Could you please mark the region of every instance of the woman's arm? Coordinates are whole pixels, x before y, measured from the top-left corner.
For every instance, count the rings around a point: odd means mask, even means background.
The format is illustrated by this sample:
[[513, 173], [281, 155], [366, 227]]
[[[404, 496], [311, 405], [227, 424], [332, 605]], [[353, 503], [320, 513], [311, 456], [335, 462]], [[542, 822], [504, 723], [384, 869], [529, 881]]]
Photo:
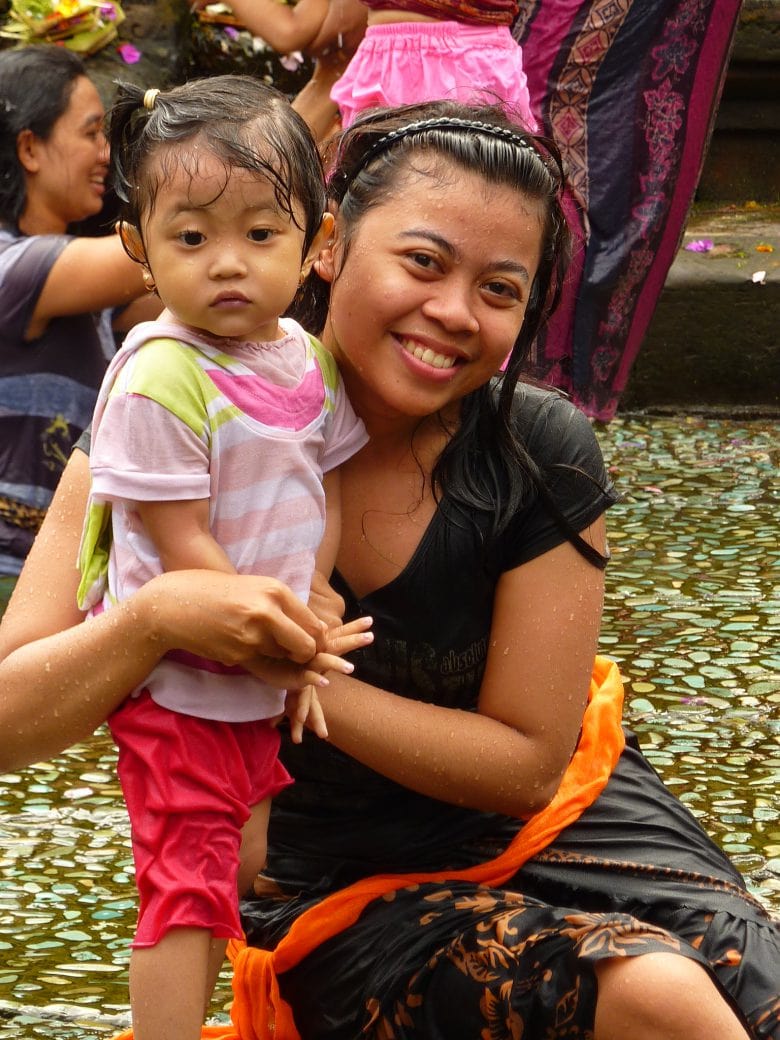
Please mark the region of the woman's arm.
[[87, 313], [125, 305], [144, 294], [143, 269], [126, 254], [118, 234], [92, 238], [75, 238], [66, 245], [54, 263], [38, 298], [27, 332], [28, 337], [35, 338], [41, 335], [50, 321], [57, 317]]
[[[523, 817], [537, 812], [551, 800], [574, 750], [587, 697], [600, 624], [603, 595], [603, 572], [585, 561], [570, 544], [566, 543], [503, 575], [497, 587], [487, 663], [476, 713], [427, 704], [380, 690], [349, 677], [333, 676], [329, 688], [319, 691], [331, 743], [373, 769], [414, 790], [450, 803]], [[602, 552], [604, 548], [604, 522], [601, 518], [582, 534]]]
[[357, 48], [365, 33], [369, 9], [359, 0], [339, 0], [328, 4], [327, 13], [317, 34], [305, 50], [314, 57], [319, 58], [340, 51], [344, 59], [348, 60]]
[[340, 129], [338, 106], [330, 98], [331, 89], [346, 69], [365, 32], [368, 10], [359, 0], [339, 0], [338, 4], [328, 4], [328, 12], [319, 32], [305, 50], [315, 58], [313, 74], [293, 101], [293, 106], [308, 124], [317, 141], [321, 142]]
[[[84, 616], [75, 605], [79, 574], [75, 565], [89, 488], [89, 464], [86, 455], [76, 450], [66, 468], [43, 525], [26, 562], [0, 628], [0, 732], [0, 773], [50, 756], [87, 737], [148, 673], [168, 650], [179, 648], [229, 664], [240, 664], [280, 686], [302, 686], [307, 680], [307, 664], [323, 641], [322, 623], [285, 585], [272, 579], [198, 571], [178, 571], [155, 578], [125, 602], [81, 625]], [[342, 649], [331, 643], [332, 653]]]
[[274, 50], [281, 54], [304, 49], [315, 39], [323, 25], [328, 12], [328, 0], [298, 0], [293, 4], [287, 4], [278, 0], [230, 0], [230, 6], [236, 17], [253, 35], [260, 36]]
[[325, 141], [329, 136], [340, 129], [339, 107], [330, 99], [331, 89], [343, 72], [346, 63], [335, 53], [316, 60], [311, 77], [293, 100], [293, 106], [307, 124], [318, 143]]

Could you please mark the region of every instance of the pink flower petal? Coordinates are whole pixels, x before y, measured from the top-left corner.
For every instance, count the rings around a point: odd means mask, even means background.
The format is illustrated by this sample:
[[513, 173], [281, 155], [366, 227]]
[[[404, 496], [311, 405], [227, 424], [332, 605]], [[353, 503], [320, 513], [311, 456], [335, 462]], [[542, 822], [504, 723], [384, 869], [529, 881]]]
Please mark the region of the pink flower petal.
[[295, 72], [300, 66], [304, 60], [302, 53], [299, 51], [295, 51], [280, 58], [280, 63], [282, 67], [291, 72]]
[[122, 43], [117, 49], [124, 62], [129, 65], [137, 63], [142, 58], [142, 52], [130, 43]]
[[239, 38], [239, 31], [235, 27], [227, 24], [224, 28], [224, 32], [231, 40], [235, 40]]
[[708, 252], [713, 248], [714, 242], [710, 239], [701, 239], [692, 241], [685, 246], [685, 250], [700, 253]]

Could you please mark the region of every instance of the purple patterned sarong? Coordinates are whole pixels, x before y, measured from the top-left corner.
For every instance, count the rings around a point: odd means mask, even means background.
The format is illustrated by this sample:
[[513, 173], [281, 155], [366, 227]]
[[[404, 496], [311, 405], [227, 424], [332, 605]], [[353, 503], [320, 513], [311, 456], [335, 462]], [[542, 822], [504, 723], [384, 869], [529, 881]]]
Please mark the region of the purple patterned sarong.
[[579, 244], [560, 309], [537, 343], [534, 360], [538, 375], [568, 392], [587, 415], [608, 422], [614, 415], [680, 241], [701, 170], [718, 103], [741, 3], [735, 0], [527, 0], [512, 33], [521, 44], [531, 97], [538, 119], [562, 149], [570, 182], [567, 209]]

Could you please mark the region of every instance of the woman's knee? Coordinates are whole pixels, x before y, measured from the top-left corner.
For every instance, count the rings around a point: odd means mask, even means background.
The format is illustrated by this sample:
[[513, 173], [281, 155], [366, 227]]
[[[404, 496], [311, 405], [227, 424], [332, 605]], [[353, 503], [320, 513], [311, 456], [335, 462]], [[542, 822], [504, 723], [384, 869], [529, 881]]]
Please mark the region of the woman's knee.
[[715, 1035], [721, 1040], [746, 1040], [750, 1035], [707, 971], [696, 961], [671, 953], [654, 953], [641, 956], [604, 960], [594, 966], [598, 987], [593, 1040], [621, 1040], [628, 1035], [634, 1040], [710, 1040]]

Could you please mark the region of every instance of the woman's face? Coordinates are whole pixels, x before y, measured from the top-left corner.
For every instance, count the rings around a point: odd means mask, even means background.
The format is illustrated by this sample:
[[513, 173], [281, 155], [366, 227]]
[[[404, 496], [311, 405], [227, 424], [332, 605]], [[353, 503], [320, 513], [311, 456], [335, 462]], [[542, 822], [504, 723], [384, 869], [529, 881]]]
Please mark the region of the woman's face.
[[99, 213], [102, 207], [109, 159], [107, 142], [104, 133], [104, 108], [94, 84], [84, 75], [74, 80], [68, 106], [53, 126], [50, 135], [44, 140], [33, 135], [22, 157], [27, 173], [27, 203], [20, 225], [26, 231], [25, 219], [35, 219], [34, 231], [62, 231], [71, 223]]
[[434, 176], [410, 171], [386, 202], [369, 210], [354, 231], [345, 256], [342, 237], [322, 257], [319, 272], [332, 283], [330, 309], [324, 337], [339, 361], [349, 394], [363, 418], [419, 417], [438, 412], [489, 380], [499, 369], [519, 334], [540, 256], [542, 220], [541, 206], [508, 187], [490, 185], [479, 175], [466, 173], [449, 163], [437, 163]]

